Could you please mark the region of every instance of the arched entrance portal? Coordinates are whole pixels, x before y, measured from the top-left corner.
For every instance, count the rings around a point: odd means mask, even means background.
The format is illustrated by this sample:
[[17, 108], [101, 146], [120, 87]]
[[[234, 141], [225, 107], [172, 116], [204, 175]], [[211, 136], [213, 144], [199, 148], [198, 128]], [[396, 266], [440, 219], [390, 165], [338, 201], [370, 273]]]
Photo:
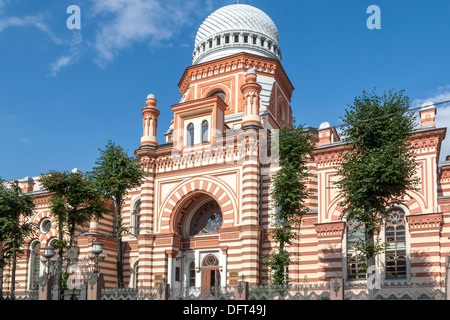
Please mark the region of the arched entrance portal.
[[223, 218], [221, 207], [215, 199], [208, 195], [203, 193], [195, 194], [189, 201], [187, 205], [180, 206], [179, 218], [176, 220], [178, 233], [182, 235], [179, 252], [175, 264], [175, 268], [180, 270], [179, 283], [175, 283], [174, 286], [191, 287], [201, 287], [206, 288], [220, 286], [226, 281], [226, 254], [220, 248], [219, 232], [222, 226]]

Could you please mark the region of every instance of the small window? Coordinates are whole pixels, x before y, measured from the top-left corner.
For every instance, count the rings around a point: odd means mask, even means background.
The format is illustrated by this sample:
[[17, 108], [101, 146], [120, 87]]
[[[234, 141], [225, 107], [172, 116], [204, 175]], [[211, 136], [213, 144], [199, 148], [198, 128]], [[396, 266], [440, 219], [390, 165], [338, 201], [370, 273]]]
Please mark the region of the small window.
[[246, 35], [244, 35], [244, 43], [248, 43], [248, 36]]
[[217, 38], [216, 44], [219, 45], [221, 44], [220, 38], [221, 37]]
[[189, 287], [194, 287], [195, 285], [196, 279], [195, 263], [192, 261], [189, 265]]
[[32, 244], [30, 258], [30, 277], [29, 288], [30, 290], [34, 290], [38, 289], [39, 285], [38, 280], [39, 282], [40, 270], [40, 251], [41, 245], [39, 241], [37, 241]]
[[194, 143], [194, 125], [193, 123], [189, 123], [187, 127], [187, 144], [189, 145], [193, 145]]
[[50, 219], [47, 218], [42, 221], [40, 228], [41, 233], [44, 234], [48, 233], [51, 229], [51, 224], [52, 224]]
[[208, 132], [208, 122], [207, 120], [203, 120], [202, 123], [202, 143], [208, 142], [209, 141]]
[[139, 265], [136, 265], [134, 268], [134, 273], [133, 284], [134, 288], [137, 288], [138, 287], [139, 273]]
[[180, 267], [176, 267], [175, 270], [175, 281], [180, 282], [181, 280], [181, 269]]
[[141, 217], [140, 213], [141, 209], [141, 203], [139, 199], [134, 207], [133, 213], [134, 221], [134, 233], [135, 235], [139, 235], [140, 233], [140, 223]]
[[225, 42], [227, 45], [230, 41], [230, 37], [231, 36], [227, 35], [225, 37]]
[[234, 38], [234, 42], [237, 42], [235, 43], [239, 42], [239, 35], [235, 35]]

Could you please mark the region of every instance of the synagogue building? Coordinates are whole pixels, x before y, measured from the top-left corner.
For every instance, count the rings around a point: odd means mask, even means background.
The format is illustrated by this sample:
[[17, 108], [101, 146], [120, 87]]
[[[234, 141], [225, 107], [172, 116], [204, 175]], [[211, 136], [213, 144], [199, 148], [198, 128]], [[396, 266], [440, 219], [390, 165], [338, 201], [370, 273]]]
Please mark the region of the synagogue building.
[[[156, 92], [148, 95], [141, 108], [131, 111], [142, 117], [142, 137], [136, 137], [135, 157], [139, 158], [147, 174], [142, 184], [130, 190], [123, 209], [123, 225], [131, 228], [123, 240], [125, 286], [155, 287], [164, 278], [173, 287], [233, 285], [243, 277], [251, 284], [268, 284], [270, 280], [266, 257], [276, 245], [270, 234], [276, 209], [271, 205], [270, 178], [279, 168], [267, 142], [276, 129], [293, 124], [291, 100], [294, 88], [282, 63], [282, 49], [276, 25], [267, 14], [250, 5], [234, 4], [220, 8], [208, 16], [198, 29], [193, 49], [192, 64], [180, 73], [178, 104], [171, 106], [173, 118], [169, 128], [158, 128], [159, 109]], [[405, 203], [388, 208], [390, 215], [377, 236], [387, 244], [386, 249], [377, 259], [381, 280], [442, 281], [445, 277], [446, 257], [450, 249], [450, 159], [439, 163], [440, 147], [447, 130], [435, 126], [436, 107], [430, 104], [419, 111], [420, 124], [411, 138], [420, 180], [417, 190], [408, 191]], [[354, 249], [355, 237], [350, 231], [353, 225], [343, 220], [339, 192], [333, 186], [338, 179], [337, 166], [345, 146], [335, 128], [324, 121], [319, 128], [310, 128], [315, 144], [309, 163], [308, 188], [310, 195], [305, 203], [309, 209], [297, 227], [295, 241], [288, 247], [293, 261], [287, 270], [292, 283], [327, 281], [338, 274], [348, 281], [364, 279], [365, 273], [360, 270], [362, 254]], [[39, 232], [27, 245], [17, 264], [17, 290], [34, 289], [44, 270], [41, 259], [43, 249], [58, 237], [56, 220], [49, 210], [49, 194], [41, 188], [38, 177], [27, 177], [19, 181], [23, 191], [34, 195], [36, 207], [32, 219], [39, 227]], [[102, 242], [106, 257], [99, 265], [107, 288], [116, 287], [116, 241], [113, 235], [113, 217], [107, 216], [77, 229], [77, 245], [80, 256], [89, 255], [94, 241]], [[157, 130], [165, 131], [165, 141], [158, 141]], [[8, 290], [10, 283], [6, 278], [3, 290]]]

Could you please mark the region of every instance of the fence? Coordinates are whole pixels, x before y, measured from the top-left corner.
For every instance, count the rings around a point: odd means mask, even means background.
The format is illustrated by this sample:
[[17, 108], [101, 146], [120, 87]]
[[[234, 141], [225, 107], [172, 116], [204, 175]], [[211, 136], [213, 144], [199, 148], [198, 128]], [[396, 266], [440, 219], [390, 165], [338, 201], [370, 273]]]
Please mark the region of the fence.
[[[344, 290], [343, 299], [348, 300], [447, 300], [445, 288], [445, 283], [443, 282], [424, 282], [420, 283], [406, 282], [390, 282], [381, 285], [379, 289], [368, 289], [366, 283], [356, 282], [345, 282], [342, 289]], [[251, 300], [328, 300], [332, 299], [332, 291], [336, 289], [332, 281], [320, 283], [305, 283], [297, 285], [275, 286], [249, 286], [246, 299]], [[167, 300], [236, 300], [239, 295], [239, 286], [229, 286], [225, 287], [200, 287], [172, 288], [168, 289]], [[106, 289], [102, 290], [101, 300], [156, 300], [161, 293], [161, 287], [156, 288], [144, 289], [130, 289], [126, 288]]]
[[37, 300], [38, 298], [38, 290], [25, 290], [21, 291], [16, 291], [13, 293], [10, 291], [4, 291], [3, 290], [1, 299], [4, 300]]
[[[163, 285], [153, 288], [124, 288], [102, 289], [99, 299], [104, 300], [236, 300], [244, 298], [250, 300], [330, 300], [333, 296], [333, 291], [343, 289], [343, 300], [449, 300], [445, 287], [445, 281], [437, 282], [390, 282], [384, 283], [377, 289], [368, 289], [366, 282], [344, 282], [342, 288], [336, 288], [333, 280], [329, 282], [313, 283], [305, 282], [299, 285], [273, 286], [258, 285], [245, 287], [241, 281], [238, 286], [214, 287], [202, 287], [172, 288]], [[52, 288], [51, 300], [86, 300], [89, 286], [82, 284], [80, 289], [68, 290], [61, 291], [56, 285]], [[31, 290], [29, 291], [15, 291], [13, 296], [10, 291], [3, 291], [2, 300], [39, 300], [39, 290]], [[245, 296], [241, 293], [246, 290]]]

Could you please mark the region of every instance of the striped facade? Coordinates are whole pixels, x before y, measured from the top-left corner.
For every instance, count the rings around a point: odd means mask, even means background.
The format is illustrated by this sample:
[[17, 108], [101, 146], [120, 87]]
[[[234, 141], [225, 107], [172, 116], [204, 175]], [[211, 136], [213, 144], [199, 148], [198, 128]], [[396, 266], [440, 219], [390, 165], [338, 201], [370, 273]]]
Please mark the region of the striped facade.
[[[172, 106], [173, 120], [164, 143], [158, 143], [156, 132], [159, 113], [155, 96], [150, 94], [143, 109], [143, 134], [135, 154], [140, 160], [147, 176], [140, 185], [129, 191], [122, 211], [123, 223], [130, 231], [123, 239], [125, 286], [153, 287], [165, 279], [172, 286], [234, 285], [242, 276], [253, 285], [270, 283], [270, 270], [265, 262], [269, 253], [278, 247], [270, 234], [276, 209], [271, 203], [270, 178], [278, 169], [276, 161], [266, 159], [268, 136], [281, 127], [292, 125], [291, 95], [294, 89], [279, 60], [244, 52], [187, 67], [179, 83], [181, 102]], [[338, 179], [337, 168], [344, 146], [335, 128], [326, 125], [311, 129], [316, 146], [308, 161], [309, 174], [306, 184], [310, 194], [304, 203], [309, 209], [295, 230], [295, 239], [288, 248], [292, 262], [288, 269], [290, 282], [301, 283], [305, 280], [322, 282], [338, 275], [350, 281], [348, 257], [349, 228], [347, 222], [342, 220], [339, 193], [332, 185]], [[410, 140], [415, 149], [420, 183], [418, 190], [408, 191], [406, 202], [400, 208], [405, 215], [406, 243], [406, 279], [417, 281], [441, 280], [445, 278], [446, 258], [450, 248], [450, 158], [439, 164], [440, 146], [445, 136], [446, 128], [436, 128], [434, 122], [436, 108], [427, 108], [420, 111], [421, 126]], [[30, 240], [18, 262], [17, 276], [18, 290], [31, 288], [33, 270], [33, 243], [40, 242], [40, 252], [57, 237], [56, 222], [49, 210], [49, 196], [40, 186], [38, 177], [20, 183], [24, 191], [35, 195], [36, 211], [31, 220], [39, 226], [46, 218], [52, 221], [52, 229]], [[103, 241], [106, 259], [99, 264], [108, 289], [116, 286], [116, 246], [112, 215], [77, 228], [77, 243], [80, 258], [89, 255], [94, 241]], [[203, 228], [215, 223], [209, 210], [213, 203], [219, 207], [220, 225], [218, 229], [208, 229], [203, 233], [194, 233], [199, 222]], [[201, 142], [189, 143], [189, 124], [193, 124], [198, 129], [202, 123]], [[377, 257], [377, 264], [382, 280], [387, 282], [386, 254]], [[8, 268], [3, 271], [5, 291], [9, 288]], [[387, 229], [383, 227], [378, 237], [384, 241]], [[43, 274], [42, 264], [37, 272]]]

